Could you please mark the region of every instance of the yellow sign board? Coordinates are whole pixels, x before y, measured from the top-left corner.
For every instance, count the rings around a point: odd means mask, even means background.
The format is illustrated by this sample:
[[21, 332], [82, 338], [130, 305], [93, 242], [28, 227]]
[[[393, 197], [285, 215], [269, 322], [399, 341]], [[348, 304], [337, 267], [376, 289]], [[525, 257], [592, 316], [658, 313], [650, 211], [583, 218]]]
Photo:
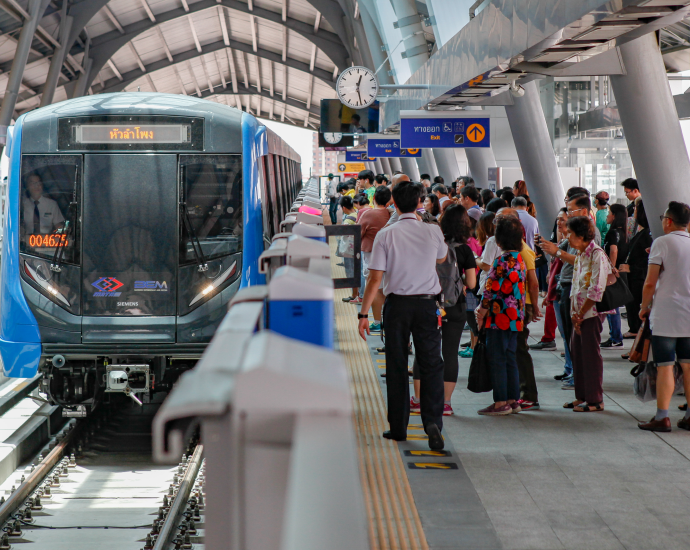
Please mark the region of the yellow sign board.
[[364, 163], [340, 163], [338, 167], [340, 172], [344, 172], [351, 173], [358, 172], [366, 170], [366, 167]]

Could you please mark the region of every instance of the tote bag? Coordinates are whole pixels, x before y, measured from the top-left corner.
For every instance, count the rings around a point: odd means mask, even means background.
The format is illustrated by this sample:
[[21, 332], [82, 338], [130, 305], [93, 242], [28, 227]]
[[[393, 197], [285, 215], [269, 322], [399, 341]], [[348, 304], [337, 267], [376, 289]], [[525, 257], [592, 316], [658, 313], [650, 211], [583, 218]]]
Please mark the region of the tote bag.
[[491, 391], [493, 388], [491, 380], [490, 367], [488, 361], [488, 355], [486, 345], [486, 331], [482, 330], [479, 334], [477, 342], [475, 346], [469, 372], [467, 389], [474, 393], [482, 393]]

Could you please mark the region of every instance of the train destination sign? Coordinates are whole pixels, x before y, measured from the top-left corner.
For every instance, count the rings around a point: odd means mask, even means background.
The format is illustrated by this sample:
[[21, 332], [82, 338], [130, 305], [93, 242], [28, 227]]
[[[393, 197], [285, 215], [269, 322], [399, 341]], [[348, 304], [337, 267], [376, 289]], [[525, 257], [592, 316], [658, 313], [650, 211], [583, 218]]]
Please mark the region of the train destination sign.
[[401, 118], [401, 145], [405, 147], [426, 148], [457, 148], [490, 147], [490, 118], [417, 118]]
[[379, 158], [377, 157], [392, 158], [402, 158], [407, 157], [418, 158], [422, 156], [420, 148], [411, 149], [401, 148], [401, 140], [397, 137], [392, 137], [379, 134], [375, 136], [370, 135], [367, 141], [367, 152], [370, 157]]
[[111, 123], [109, 124], [77, 124], [74, 128], [76, 143], [85, 144], [136, 143], [179, 144], [189, 142], [191, 134], [191, 126], [187, 124], [144, 124], [132, 125]]

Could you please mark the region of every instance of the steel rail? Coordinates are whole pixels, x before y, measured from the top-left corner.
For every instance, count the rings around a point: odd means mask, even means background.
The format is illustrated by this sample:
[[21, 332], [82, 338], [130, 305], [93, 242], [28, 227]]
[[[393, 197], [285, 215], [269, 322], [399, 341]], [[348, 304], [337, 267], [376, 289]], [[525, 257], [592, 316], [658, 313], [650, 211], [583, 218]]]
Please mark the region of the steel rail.
[[45, 478], [60, 461], [71, 443], [77, 431], [77, 423], [69, 423], [57, 437], [60, 438], [55, 446], [29, 476], [5, 502], [0, 508], [0, 525], [3, 525], [15, 511], [21, 507], [29, 496], [36, 490]]
[[203, 445], [199, 444], [194, 451], [188, 462], [186, 471], [182, 479], [177, 492], [156, 540], [153, 550], [164, 550], [170, 546], [178, 531], [178, 526], [182, 515], [185, 510], [197, 477], [202, 463]]

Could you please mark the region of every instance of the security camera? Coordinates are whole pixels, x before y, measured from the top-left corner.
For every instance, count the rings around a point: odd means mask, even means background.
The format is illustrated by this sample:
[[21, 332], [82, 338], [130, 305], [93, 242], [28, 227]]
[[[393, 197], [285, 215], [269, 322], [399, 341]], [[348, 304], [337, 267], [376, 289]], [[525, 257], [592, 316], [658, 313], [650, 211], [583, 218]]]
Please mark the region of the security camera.
[[515, 97], [523, 97], [525, 94], [525, 89], [514, 81], [510, 83], [509, 89], [511, 94]]

